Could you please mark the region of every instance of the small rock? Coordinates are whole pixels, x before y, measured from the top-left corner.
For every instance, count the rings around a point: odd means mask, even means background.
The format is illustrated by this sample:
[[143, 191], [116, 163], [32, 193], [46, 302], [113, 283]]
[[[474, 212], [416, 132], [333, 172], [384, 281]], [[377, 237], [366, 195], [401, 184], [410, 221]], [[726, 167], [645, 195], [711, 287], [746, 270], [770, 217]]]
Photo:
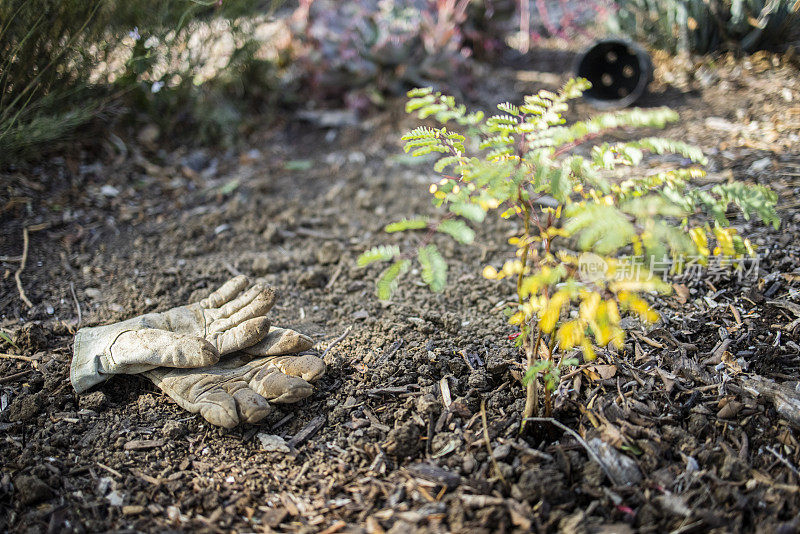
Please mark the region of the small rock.
[[115, 489], [111, 492], [105, 496], [111, 506], [121, 506], [124, 501], [124, 494]]
[[297, 279], [300, 286], [311, 289], [312, 288], [321, 288], [325, 286], [328, 280], [328, 277], [322, 269], [311, 269], [302, 273]]
[[327, 241], [314, 251], [316, 259], [318, 263], [324, 265], [337, 263], [340, 259], [342, 252], [342, 248], [340, 244], [334, 241]]
[[154, 408], [158, 406], [158, 402], [153, 394], [147, 393], [149, 394], [144, 394], [138, 397], [137, 402], [137, 406], [140, 411], [148, 410]]
[[270, 261], [267, 255], [262, 255], [253, 259], [251, 270], [256, 276], [260, 276], [269, 273], [270, 265]]
[[351, 314], [351, 317], [356, 320], [364, 320], [369, 317], [369, 313], [366, 309], [361, 309]]
[[106, 394], [101, 391], [96, 391], [79, 397], [79, 404], [80, 408], [98, 411], [107, 405], [108, 400]]
[[90, 299], [98, 300], [102, 297], [102, 293], [99, 289], [91, 287], [84, 289], [84, 293], [87, 298], [92, 298]]
[[119, 195], [120, 191], [115, 187], [111, 185], [106, 184], [101, 187], [100, 191], [102, 195], [113, 198]]
[[416, 404], [417, 411], [421, 414], [427, 415], [431, 415], [436, 413], [440, 411], [441, 407], [440, 403], [434, 395], [430, 394], [426, 394], [418, 397]]
[[487, 357], [486, 366], [488, 373], [495, 377], [499, 377], [507, 370], [509, 363], [499, 354], [492, 352], [490, 352]]
[[492, 455], [495, 460], [503, 460], [509, 455], [511, 450], [511, 446], [507, 444], [504, 444], [497, 446], [493, 449], [493, 453]]
[[753, 162], [748, 169], [748, 172], [752, 174], [756, 174], [764, 171], [772, 165], [772, 159], [767, 157], [760, 159]]
[[352, 282], [347, 286], [346, 290], [348, 293], [352, 293], [364, 290], [368, 287], [367, 283], [358, 280]]
[[46, 404], [46, 397], [43, 391], [32, 395], [25, 395], [15, 398], [8, 407], [8, 420], [11, 422], [20, 421], [24, 422], [30, 420], [38, 414]]
[[122, 507], [122, 511], [123, 515], [137, 515], [142, 513], [145, 511], [145, 507], [140, 505], [127, 505]]
[[22, 505], [31, 505], [49, 499], [52, 495], [52, 490], [45, 483], [35, 476], [29, 476], [24, 475], [14, 478], [14, 484], [16, 490], [17, 498]]
[[289, 453], [290, 449], [283, 438], [279, 436], [262, 433], [258, 433], [257, 437], [261, 443], [261, 447], [264, 451], [271, 452]]
[[484, 369], [474, 369], [470, 374], [468, 381], [468, 386], [476, 389], [479, 391], [483, 391], [488, 390], [490, 386], [487, 374]]
[[386, 452], [400, 458], [413, 456], [416, 453], [420, 445], [420, 432], [418, 427], [412, 423], [407, 423], [399, 427], [393, 429], [389, 432], [386, 444]]
[[178, 439], [186, 435], [188, 431], [185, 424], [181, 422], [173, 420], [169, 420], [163, 425], [162, 432], [165, 437], [172, 439]]
[[468, 475], [473, 472], [477, 464], [474, 455], [467, 453], [469, 454], [464, 455], [462, 465], [462, 469], [464, 473]]

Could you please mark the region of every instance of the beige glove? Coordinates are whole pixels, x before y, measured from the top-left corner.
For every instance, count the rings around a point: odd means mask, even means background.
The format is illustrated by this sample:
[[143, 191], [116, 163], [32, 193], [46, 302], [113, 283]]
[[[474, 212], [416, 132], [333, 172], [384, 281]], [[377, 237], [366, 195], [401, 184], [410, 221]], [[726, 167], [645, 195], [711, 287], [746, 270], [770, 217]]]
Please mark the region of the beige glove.
[[292, 330], [273, 327], [267, 336], [258, 344], [244, 351], [225, 358], [215, 365], [199, 369], [178, 369], [160, 368], [143, 373], [149, 379], [187, 411], [200, 414], [210, 423], [230, 429], [241, 422], [256, 423], [272, 411], [268, 401], [279, 403], [292, 403], [311, 395], [313, 391], [312, 383], [324, 375], [326, 367], [322, 359], [312, 355], [295, 355], [289, 354], [308, 350], [313, 344], [309, 338]]
[[186, 368], [203, 367], [217, 363], [220, 356], [253, 346], [264, 338], [269, 330], [269, 321], [265, 316], [275, 301], [275, 290], [259, 283], [245, 290], [249, 284], [246, 276], [237, 276], [199, 302], [158, 313], [151, 313], [111, 325], [80, 329], [76, 335], [70, 371], [70, 380], [76, 392], [80, 393], [116, 374], [135, 374], [161, 367]]

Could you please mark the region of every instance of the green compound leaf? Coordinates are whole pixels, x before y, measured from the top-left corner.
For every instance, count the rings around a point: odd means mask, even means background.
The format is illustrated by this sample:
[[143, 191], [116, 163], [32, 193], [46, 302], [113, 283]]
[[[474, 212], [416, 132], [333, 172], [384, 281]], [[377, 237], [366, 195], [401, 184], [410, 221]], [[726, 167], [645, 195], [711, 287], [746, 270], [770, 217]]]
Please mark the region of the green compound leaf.
[[441, 222], [437, 228], [437, 231], [447, 234], [457, 241], [463, 244], [469, 244], [473, 242], [475, 237], [475, 233], [463, 220], [453, 219], [448, 219]]
[[397, 255], [400, 254], [400, 250], [398, 246], [394, 245], [380, 245], [372, 248], [360, 255], [357, 260], [357, 266], [362, 267], [380, 261], [388, 261], [392, 259]]
[[425, 218], [416, 218], [414, 219], [404, 219], [401, 221], [388, 224], [384, 229], [385, 232], [390, 233], [409, 230], [418, 230], [427, 228], [428, 224], [428, 220]]
[[399, 278], [408, 271], [412, 261], [408, 259], [404, 259], [395, 262], [382, 273], [376, 284], [377, 291], [377, 295], [380, 300], [389, 300], [394, 292], [397, 288]]
[[479, 205], [467, 202], [461, 202], [459, 203], [451, 204], [449, 208], [451, 212], [477, 223], [483, 222], [485, 218], [486, 212]]
[[422, 267], [422, 271], [421, 275], [424, 282], [435, 292], [439, 292], [443, 290], [446, 284], [447, 264], [439, 252], [435, 245], [429, 245], [418, 250], [418, 259]]

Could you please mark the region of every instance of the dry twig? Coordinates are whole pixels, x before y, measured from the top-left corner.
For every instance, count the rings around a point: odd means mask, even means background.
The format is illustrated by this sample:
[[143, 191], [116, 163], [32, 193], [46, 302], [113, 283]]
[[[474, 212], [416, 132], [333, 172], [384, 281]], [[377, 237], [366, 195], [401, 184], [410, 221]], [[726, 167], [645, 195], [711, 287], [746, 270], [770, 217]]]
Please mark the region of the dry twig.
[[0, 353], [0, 358], [7, 359], [15, 359], [25, 361], [32, 362], [39, 361], [37, 360], [39, 359], [30, 357], [5, 353]]
[[325, 357], [332, 348], [342, 341], [348, 336], [352, 329], [352, 327], [347, 327], [342, 335], [341, 335], [329, 344], [327, 348], [323, 352], [321, 356], [324, 360]]
[[70, 291], [76, 308], [78, 319], [77, 328], [80, 328], [82, 321], [82, 311], [78, 299], [77, 299], [74, 287], [74, 283], [70, 281]]
[[29, 231], [26, 226], [23, 230], [23, 251], [21, 257], [20, 265], [14, 276], [19, 294], [21, 299], [30, 309], [33, 305], [26, 295], [21, 282], [21, 274], [25, 268], [27, 259], [29, 242]]
[[481, 399], [481, 415], [483, 426], [483, 435], [486, 447], [495, 472], [506, 487], [508, 487], [508, 483], [504, 477], [494, 456], [490, 441], [485, 405], [485, 400]]

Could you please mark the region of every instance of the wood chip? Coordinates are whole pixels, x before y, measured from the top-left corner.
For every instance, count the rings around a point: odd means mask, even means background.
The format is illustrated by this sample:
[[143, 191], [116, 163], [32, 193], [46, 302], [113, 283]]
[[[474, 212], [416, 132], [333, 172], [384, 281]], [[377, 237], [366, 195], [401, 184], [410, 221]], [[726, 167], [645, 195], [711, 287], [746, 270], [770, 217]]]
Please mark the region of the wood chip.
[[162, 447], [165, 443], [165, 439], [156, 439], [154, 440], [133, 440], [128, 442], [124, 444], [124, 450], [130, 451], [135, 450], [144, 450]]
[[445, 408], [449, 408], [452, 403], [451, 392], [450, 394], [449, 384], [446, 377], [443, 377], [439, 383], [443, 401]]
[[450, 490], [455, 489], [460, 483], [460, 476], [444, 469], [434, 464], [423, 462], [409, 466], [408, 471], [414, 476], [432, 482], [445, 486]]
[[318, 415], [301, 430], [287, 442], [290, 448], [295, 448], [302, 444], [310, 438], [323, 427], [326, 421], [325, 415]]

